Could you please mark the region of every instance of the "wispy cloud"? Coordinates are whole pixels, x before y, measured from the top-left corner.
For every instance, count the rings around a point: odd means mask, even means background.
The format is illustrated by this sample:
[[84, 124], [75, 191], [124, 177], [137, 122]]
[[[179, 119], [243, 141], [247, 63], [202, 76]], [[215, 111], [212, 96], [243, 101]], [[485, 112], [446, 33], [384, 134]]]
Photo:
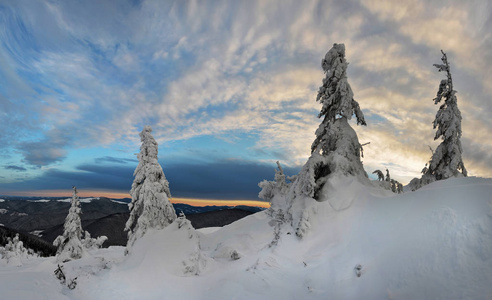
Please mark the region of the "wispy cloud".
[[94, 160], [96, 164], [105, 163], [112, 163], [121, 164], [134, 163], [139, 161], [135, 159], [122, 158], [107, 156], [103, 157], [95, 158]]
[[27, 169], [23, 167], [15, 165], [6, 165], [5, 164], [4, 169], [18, 171], [27, 171]]
[[[368, 1], [281, 1], [207, 1], [89, 1], [85, 3], [40, 1], [35, 3], [18, 2], [0, 7], [0, 77], [6, 84], [0, 88], [0, 106], [2, 113], [1, 151], [17, 155], [28, 165], [45, 166], [64, 163], [73, 149], [102, 147], [134, 153], [139, 147], [138, 133], [145, 124], [152, 124], [157, 140], [162, 144], [180, 143], [201, 136], [229, 139], [247, 133], [256, 137], [247, 148], [259, 154], [258, 160], [271, 163], [280, 158], [288, 165], [300, 166], [309, 155], [311, 143], [320, 120], [316, 118], [320, 106], [314, 100], [324, 75], [319, 65], [321, 59], [334, 42], [346, 43], [349, 81], [368, 121], [368, 127], [356, 127], [361, 142], [372, 142], [365, 150], [364, 164], [370, 170], [387, 165], [395, 178], [405, 181], [417, 176], [429, 157], [428, 144], [434, 147], [432, 123], [437, 108], [432, 101], [442, 76], [431, 65], [439, 62], [441, 48], [449, 53], [463, 121], [464, 157], [471, 175], [492, 176], [492, 169], [484, 160], [492, 150], [490, 135], [492, 124], [489, 115], [492, 110], [491, 68], [485, 68], [492, 60], [492, 39], [488, 28], [492, 25], [491, 3], [416, 1], [402, 2]], [[98, 163], [124, 163], [117, 154], [96, 155]]]

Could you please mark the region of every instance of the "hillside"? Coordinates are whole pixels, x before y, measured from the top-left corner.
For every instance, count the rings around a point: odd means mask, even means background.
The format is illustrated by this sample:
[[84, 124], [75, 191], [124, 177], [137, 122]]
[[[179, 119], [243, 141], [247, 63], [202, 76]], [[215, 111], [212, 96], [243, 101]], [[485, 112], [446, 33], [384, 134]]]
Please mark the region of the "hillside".
[[[82, 220], [82, 228], [87, 231], [94, 237], [105, 235], [109, 238], [103, 245], [103, 247], [116, 246], [124, 246], [127, 242], [127, 232], [124, 231], [125, 225], [129, 217], [129, 212], [113, 214], [94, 220]], [[192, 209], [193, 207], [189, 206], [188, 210], [193, 212], [185, 216], [191, 223], [194, 228], [198, 229], [208, 227], [222, 227], [254, 213], [253, 207], [248, 209], [224, 207], [217, 207], [218, 210], [211, 210], [213, 207], [206, 207], [203, 209], [200, 207]], [[59, 224], [42, 232], [42, 238], [52, 244], [55, 238], [63, 233], [63, 224]]]
[[[173, 224], [163, 230], [150, 232], [137, 242], [130, 256], [123, 257], [123, 247], [113, 247], [93, 252], [91, 256], [64, 265], [69, 278], [78, 277], [78, 284], [75, 290], [69, 290], [58, 283], [52, 274], [56, 266], [53, 258], [34, 259], [18, 269], [7, 265], [0, 267], [0, 287], [10, 299], [20, 291], [25, 297], [57, 299], [282, 299], [490, 299], [492, 295], [492, 203], [492, 179], [462, 178], [436, 182], [414, 192], [396, 194], [348, 180], [341, 182], [335, 189], [324, 195], [325, 202], [307, 202], [306, 207], [310, 216], [310, 227], [302, 240], [296, 237], [288, 223], [282, 227], [278, 246], [268, 247], [273, 238], [273, 224], [266, 212], [259, 212], [219, 229], [200, 232], [191, 231]], [[361, 276], [357, 277], [355, 267], [361, 264]]]
[[[63, 227], [70, 205], [70, 198], [66, 199], [56, 198], [43, 199], [38, 197], [25, 199], [14, 198], [0, 201], [0, 225], [25, 233], [31, 233], [39, 236], [50, 243], [63, 232]], [[83, 229], [88, 231], [94, 237], [105, 235], [109, 239], [104, 243], [105, 247], [116, 245], [126, 245], [127, 233], [123, 231], [129, 216], [128, 203], [101, 197], [99, 198], [81, 198], [82, 213], [81, 217]], [[181, 203], [173, 204], [176, 212], [183, 212], [191, 221], [195, 228], [224, 226], [248, 215], [262, 210], [261, 208], [255, 207], [239, 206], [235, 208], [227, 206], [209, 206], [197, 207]]]

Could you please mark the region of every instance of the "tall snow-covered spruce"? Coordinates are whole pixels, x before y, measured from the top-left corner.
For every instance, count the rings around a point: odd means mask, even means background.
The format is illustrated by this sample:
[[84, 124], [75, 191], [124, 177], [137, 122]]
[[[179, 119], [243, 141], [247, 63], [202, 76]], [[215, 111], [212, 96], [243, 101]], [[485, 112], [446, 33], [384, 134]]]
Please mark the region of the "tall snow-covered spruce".
[[176, 218], [176, 214], [174, 209], [169, 200], [171, 196], [169, 188], [169, 184], [158, 161], [158, 145], [151, 133], [153, 129], [149, 126], [145, 126], [140, 135], [142, 143], [138, 157], [139, 163], [134, 173], [134, 179], [130, 193], [132, 200], [129, 205], [130, 215], [124, 231], [128, 231], [128, 241], [126, 253], [127, 253], [136, 240], [143, 236], [149, 228], [161, 229], [173, 222]]
[[443, 99], [444, 101], [440, 106], [433, 123], [433, 128], [437, 129], [434, 140], [442, 138], [442, 142], [433, 153], [428, 167], [424, 168], [422, 178], [414, 178], [410, 183], [410, 189], [415, 190], [434, 181], [447, 179], [451, 177], [460, 177], [467, 176], [467, 172], [462, 159], [462, 147], [460, 139], [462, 134], [461, 125], [462, 118], [457, 103], [456, 91], [453, 88], [452, 78], [446, 53], [441, 50], [442, 54], [442, 64], [433, 64], [441, 72], [446, 72], [446, 78], [441, 80], [436, 98], [433, 99], [435, 104], [439, 104]]
[[366, 125], [365, 119], [357, 101], [354, 100], [354, 96], [346, 75], [348, 63], [345, 58], [345, 44], [334, 44], [322, 60], [321, 66], [326, 75], [315, 99], [323, 105], [318, 117], [323, 119], [315, 133], [316, 137], [311, 147], [311, 156], [299, 175], [296, 188], [298, 194], [302, 194], [319, 199], [319, 193], [330, 174], [348, 176], [367, 177], [361, 161], [361, 147], [357, 135], [348, 122], [355, 113], [358, 125]]
[[84, 252], [81, 240], [82, 236], [82, 228], [80, 216], [81, 212], [80, 204], [77, 189], [74, 185], [73, 189], [73, 193], [71, 201], [71, 206], [68, 214], [65, 220], [63, 234], [59, 236], [54, 240], [53, 244], [58, 247], [57, 254], [57, 260], [62, 262], [81, 258]]
[[[311, 155], [298, 175], [289, 178], [291, 184], [285, 183], [285, 177], [280, 166], [275, 176], [275, 182], [264, 181], [259, 184], [262, 190], [259, 196], [272, 204], [268, 212], [274, 224], [274, 238], [271, 244], [272, 246], [277, 244], [282, 231], [283, 224], [288, 223], [294, 228], [297, 236], [301, 238], [308, 232], [311, 225], [311, 217], [317, 212], [313, 201], [330, 201], [328, 189], [332, 186], [337, 186], [346, 182], [353, 182], [370, 183], [361, 161], [361, 154], [362, 146], [359, 142], [357, 135], [348, 122], [354, 114], [358, 125], [366, 125], [363, 114], [347, 80], [347, 69], [348, 63], [345, 58], [345, 44], [334, 44], [322, 60], [321, 65], [323, 70], [326, 74], [319, 89], [316, 101], [321, 103], [322, 107], [318, 117], [323, 119], [315, 133], [316, 137], [311, 147]], [[336, 203], [335, 207], [343, 207], [344, 203]]]
[[444, 98], [444, 102], [440, 107], [433, 123], [433, 128], [437, 129], [434, 140], [441, 138], [443, 140], [434, 152], [433, 156], [427, 171], [437, 180], [446, 179], [452, 177], [456, 177], [467, 176], [467, 172], [462, 159], [462, 148], [460, 140], [462, 134], [461, 125], [462, 118], [457, 103], [456, 91], [453, 88], [452, 79], [446, 53], [441, 50], [443, 55], [441, 59], [444, 64], [433, 64], [437, 69], [446, 73], [446, 78], [441, 81], [437, 95], [433, 102], [438, 105]]

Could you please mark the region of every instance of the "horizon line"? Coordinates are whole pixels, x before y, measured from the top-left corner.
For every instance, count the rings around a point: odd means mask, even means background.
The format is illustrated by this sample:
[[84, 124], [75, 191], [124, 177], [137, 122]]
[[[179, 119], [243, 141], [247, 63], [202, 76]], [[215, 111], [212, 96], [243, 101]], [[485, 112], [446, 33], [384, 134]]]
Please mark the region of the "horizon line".
[[[270, 207], [270, 203], [265, 201], [250, 199], [221, 199], [199, 198], [173, 197], [169, 199], [171, 203], [176, 204], [180, 203], [195, 206], [237, 206], [241, 205], [268, 208]], [[32, 191], [24, 192], [6, 193], [1, 195], [8, 197], [61, 197], [72, 198], [72, 193], [67, 190], [46, 190], [44, 191]], [[93, 190], [91, 191], [82, 191], [77, 193], [80, 198], [103, 197], [113, 199], [131, 199], [130, 193], [121, 193], [106, 191], [97, 191]]]

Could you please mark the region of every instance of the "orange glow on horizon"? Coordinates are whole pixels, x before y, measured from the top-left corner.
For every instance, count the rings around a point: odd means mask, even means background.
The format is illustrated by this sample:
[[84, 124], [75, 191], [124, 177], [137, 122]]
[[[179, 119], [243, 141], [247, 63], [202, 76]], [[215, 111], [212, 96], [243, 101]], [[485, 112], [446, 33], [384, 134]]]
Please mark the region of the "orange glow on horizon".
[[228, 200], [206, 199], [201, 199], [179, 198], [170, 198], [171, 202], [175, 204], [180, 203], [186, 204], [194, 206], [236, 206], [240, 205], [249, 206], [253, 206], [266, 208], [270, 208], [270, 203], [262, 201], [252, 200]]
[[[174, 197], [169, 200], [174, 204], [181, 203], [196, 206], [236, 206], [240, 205], [261, 207], [266, 208], [270, 208], [270, 203], [257, 200], [230, 200], [208, 199], [180, 198]], [[62, 197], [71, 198], [72, 196], [71, 190], [44, 190], [42, 191], [16, 192], [11, 194], [12, 196], [31, 197]], [[131, 198], [129, 193], [122, 193], [107, 191], [93, 190], [89, 191], [85, 190], [78, 190], [78, 194], [80, 198], [95, 197], [104, 197], [114, 199]]]

